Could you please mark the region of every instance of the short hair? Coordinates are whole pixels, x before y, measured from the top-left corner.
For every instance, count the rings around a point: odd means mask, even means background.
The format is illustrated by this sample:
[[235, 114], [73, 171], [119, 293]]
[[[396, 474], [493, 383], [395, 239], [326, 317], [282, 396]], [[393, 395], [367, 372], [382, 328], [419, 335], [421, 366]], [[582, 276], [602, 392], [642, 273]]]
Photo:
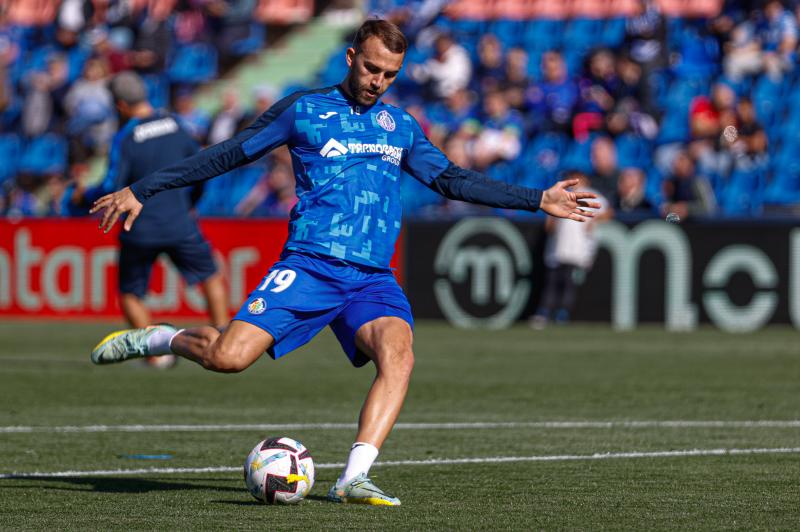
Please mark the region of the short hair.
[[356, 52], [360, 52], [363, 44], [369, 38], [374, 36], [378, 37], [388, 50], [394, 53], [405, 53], [407, 49], [408, 45], [406, 38], [398, 26], [388, 21], [381, 19], [371, 19], [364, 22], [356, 33], [352, 45]]
[[147, 92], [145, 84], [141, 77], [133, 71], [123, 71], [112, 78], [110, 85], [110, 90], [115, 100], [122, 101], [129, 105], [135, 105], [142, 102], [147, 101]]

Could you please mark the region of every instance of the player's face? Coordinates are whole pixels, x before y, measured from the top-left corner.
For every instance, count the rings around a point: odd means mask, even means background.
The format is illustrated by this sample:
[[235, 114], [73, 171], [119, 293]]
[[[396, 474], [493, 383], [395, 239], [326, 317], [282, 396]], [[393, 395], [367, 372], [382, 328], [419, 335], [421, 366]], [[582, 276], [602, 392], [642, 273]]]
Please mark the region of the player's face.
[[363, 44], [359, 52], [352, 48], [347, 49], [347, 63], [350, 68], [348, 76], [345, 82], [352, 98], [361, 105], [368, 106], [375, 104], [382, 94], [386, 92], [396, 78], [402, 66], [404, 54], [391, 52], [383, 43], [379, 37], [374, 36], [367, 39]]

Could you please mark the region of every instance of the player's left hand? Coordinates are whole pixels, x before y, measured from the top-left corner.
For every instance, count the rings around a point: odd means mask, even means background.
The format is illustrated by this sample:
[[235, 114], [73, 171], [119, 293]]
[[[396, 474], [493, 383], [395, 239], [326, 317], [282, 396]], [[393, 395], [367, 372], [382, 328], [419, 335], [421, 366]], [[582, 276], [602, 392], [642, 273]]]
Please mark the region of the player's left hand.
[[586, 201], [598, 197], [593, 193], [567, 190], [571, 187], [578, 185], [579, 179], [571, 179], [557, 182], [555, 185], [543, 192], [540, 207], [544, 211], [552, 216], [574, 220], [579, 222], [583, 222], [590, 218], [594, 217], [594, 212], [586, 209], [599, 209], [601, 206], [598, 202]]
[[118, 191], [104, 196], [95, 201], [89, 212], [93, 214], [104, 209], [103, 217], [100, 223], [100, 229], [107, 233], [110, 231], [121, 215], [127, 213], [127, 217], [123, 226], [125, 231], [129, 231], [142, 209], [142, 203], [138, 201], [128, 186]]

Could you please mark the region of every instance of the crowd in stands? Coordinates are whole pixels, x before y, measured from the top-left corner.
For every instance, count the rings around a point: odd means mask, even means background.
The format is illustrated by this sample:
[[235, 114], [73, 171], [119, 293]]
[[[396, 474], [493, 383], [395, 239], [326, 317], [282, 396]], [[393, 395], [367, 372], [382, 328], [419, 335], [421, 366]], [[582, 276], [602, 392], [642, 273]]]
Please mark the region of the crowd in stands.
[[[797, 65], [799, 1], [694, 2], [713, 16], [677, 17], [675, 2], [649, 0], [617, 3], [585, 2], [575, 4], [616, 6], [627, 13], [573, 14], [566, 18], [498, 18], [495, 7], [507, 9], [515, 2], [458, 3], [473, 18], [457, 19], [445, 4], [442, 12], [423, 9], [436, 2], [376, 1], [372, 3], [375, 11], [401, 24], [412, 40], [404, 72], [392, 91], [392, 98], [415, 115], [429, 136], [454, 161], [502, 180], [542, 188], [551, 184], [569, 170], [578, 170], [590, 175], [592, 186], [611, 200], [618, 214], [634, 216], [660, 216], [672, 211], [682, 218], [718, 216], [737, 217], [795, 214], [800, 211], [800, 127], [794, 119], [800, 99], [800, 74]], [[410, 213], [463, 212], [472, 208], [442, 200], [410, 182], [406, 196]], [[526, 5], [551, 10], [568, 2], [522, 2]], [[324, 82], [332, 82], [342, 73], [331, 67], [321, 73]]]
[[[112, 76], [127, 69], [140, 73], [147, 85], [150, 102], [156, 107], [176, 112], [201, 145], [225, 139], [255, 115], [253, 110], [241, 109], [239, 94], [226, 96], [222, 111], [210, 117], [192, 107], [195, 88], [214, 79], [241, 58], [265, 47], [267, 23], [288, 15], [279, 7], [287, 2], [260, 0], [0, 0], [0, 215], [13, 216], [62, 215], [67, 211], [61, 201], [64, 190], [69, 184], [82, 186], [93, 157], [104, 157], [118, 128], [117, 113], [107, 85]], [[272, 100], [275, 96], [265, 87], [257, 97]], [[309, 16], [310, 2], [300, 2]], [[256, 105], [266, 105], [257, 99]]]
[[[716, 216], [745, 217], [800, 213], [800, 104], [800, 71], [797, 66], [799, 0], [671, 2], [651, 0], [583, 4], [624, 6], [626, 12], [556, 13], [550, 11], [569, 2], [519, 2], [544, 11], [509, 19], [482, 10], [500, 3], [393, 0], [372, 0], [368, 9], [401, 25], [411, 41], [404, 69], [385, 99], [412, 112], [430, 139], [456, 163], [505, 181], [544, 189], [569, 171], [582, 171], [622, 216], [661, 216], [671, 211], [683, 218]], [[219, 69], [264, 46], [264, 0], [0, 0], [0, 203], [0, 215], [61, 215], [60, 192], [69, 182], [79, 182], [91, 157], [105, 153], [118, 123], [106, 84], [112, 74], [127, 69], [137, 70], [147, 81], [153, 105], [171, 109], [202, 144], [212, 144], [231, 136], [281, 95], [268, 85], [257, 89], [255, 109], [242, 109], [241, 95], [229, 90], [217, 115], [208, 116], [194, 108], [194, 89], [218, 76]], [[197, 209], [204, 215], [285, 216], [294, 204], [293, 175], [286, 150], [227, 179], [209, 181]], [[473, 213], [477, 208], [442, 198], [408, 178], [403, 189], [406, 214], [422, 216]], [[313, 84], [336, 85], [346, 73], [342, 46], [325, 64]], [[702, 10], [680, 17], [680, 4]], [[459, 18], [463, 7], [472, 18]]]

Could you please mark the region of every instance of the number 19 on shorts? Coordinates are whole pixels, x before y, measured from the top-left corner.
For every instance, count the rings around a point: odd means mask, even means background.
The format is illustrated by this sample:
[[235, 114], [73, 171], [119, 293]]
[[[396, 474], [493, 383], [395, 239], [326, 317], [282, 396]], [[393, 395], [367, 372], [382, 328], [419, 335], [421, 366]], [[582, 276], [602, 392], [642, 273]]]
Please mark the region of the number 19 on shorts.
[[258, 289], [261, 291], [267, 290], [271, 283], [274, 285], [270, 290], [272, 292], [279, 293], [289, 288], [296, 278], [296, 272], [289, 269], [280, 270], [276, 269], [269, 273], [262, 284]]

